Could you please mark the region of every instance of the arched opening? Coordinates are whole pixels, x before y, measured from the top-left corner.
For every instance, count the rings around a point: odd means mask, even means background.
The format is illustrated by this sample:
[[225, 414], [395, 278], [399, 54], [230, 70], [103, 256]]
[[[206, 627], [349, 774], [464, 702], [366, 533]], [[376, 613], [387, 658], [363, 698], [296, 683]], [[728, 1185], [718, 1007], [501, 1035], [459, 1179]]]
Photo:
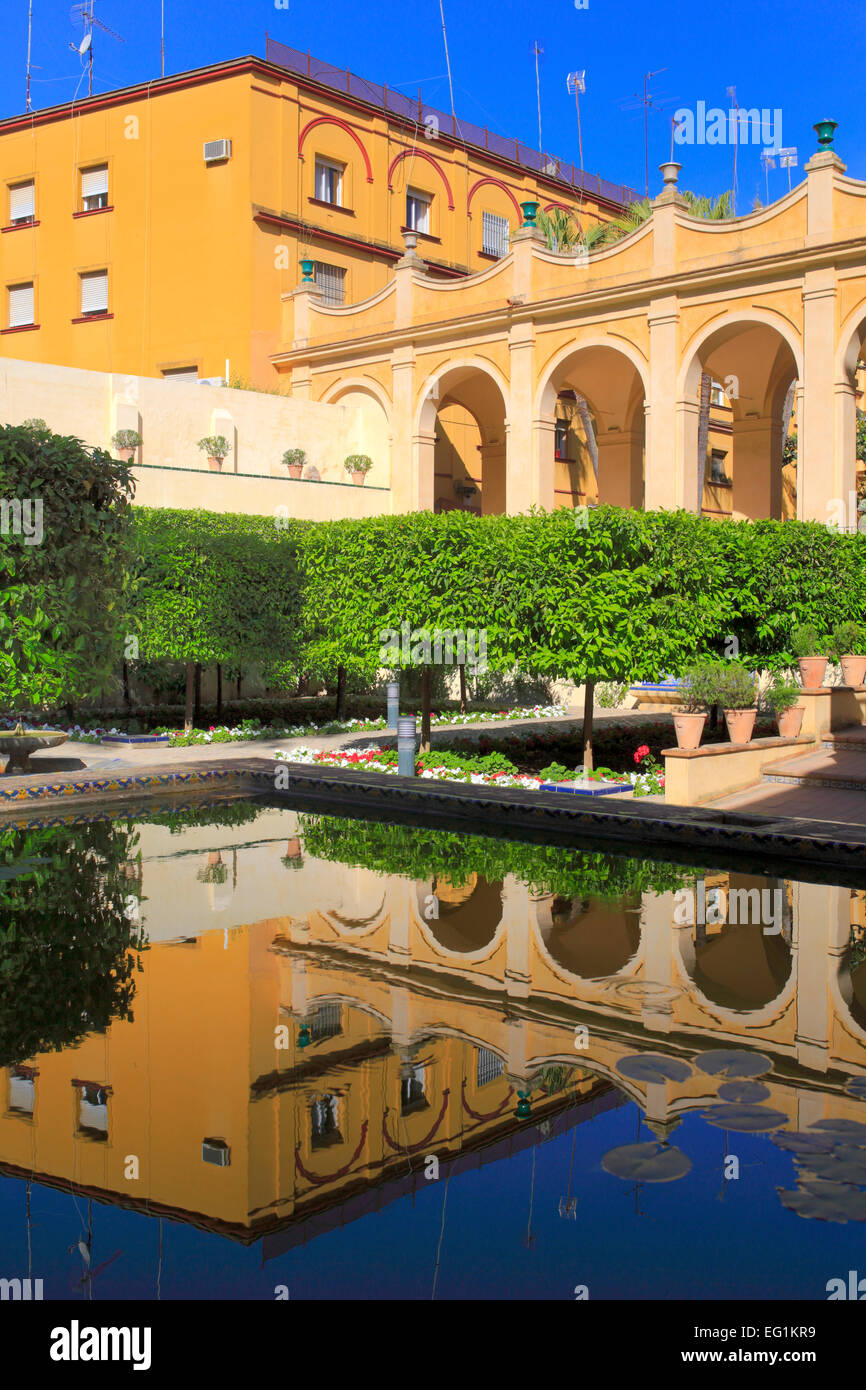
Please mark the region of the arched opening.
[[840, 489], [847, 504], [852, 477], [856, 498], [856, 515], [846, 515], [844, 524], [846, 529], [855, 529], [863, 513], [858, 508], [862, 502], [866, 511], [866, 316], [852, 327], [849, 320], [847, 336], [843, 336], [844, 348], [836, 385], [837, 421], [837, 442], [841, 465]]
[[639, 898], [632, 908], [601, 899], [553, 897], [548, 904], [539, 906], [538, 919], [542, 940], [551, 958], [570, 974], [588, 980], [617, 974], [632, 961], [639, 949], [641, 934]]
[[436, 916], [429, 920], [429, 929], [439, 946], [447, 952], [464, 955], [485, 950], [493, 942], [502, 917], [502, 882], [492, 882], [479, 875], [471, 874], [461, 884], [454, 884], [445, 875], [434, 878], [428, 894], [427, 885], [421, 885], [418, 890], [419, 912], [426, 905], [431, 893], [436, 903]]
[[391, 480], [391, 430], [389, 412], [384, 401], [370, 389], [361, 383], [347, 382], [325, 398], [329, 404], [339, 404], [350, 412], [346, 437], [346, 454], [365, 454], [373, 461], [373, 467], [367, 478], [367, 485], [389, 487]]
[[795, 401], [799, 370], [792, 347], [780, 330], [764, 320], [729, 321], [709, 333], [693, 352], [685, 376], [685, 504], [711, 516], [739, 519], [794, 518], [797, 510], [796, 461], [791, 448], [784, 443], [796, 428]]
[[790, 944], [780, 935], [768, 935], [759, 921], [747, 924], [698, 927], [696, 933], [692, 978], [707, 1000], [722, 1007], [738, 1011], [751, 1012], [764, 1008], [780, 995], [790, 975], [792, 962]]
[[636, 362], [618, 348], [598, 343], [570, 350], [551, 370], [542, 390], [540, 408], [541, 424], [553, 425], [551, 442], [554, 458], [554, 505], [570, 507], [603, 503], [639, 509], [644, 505], [645, 382]]
[[[430, 383], [421, 407], [419, 440], [426, 453], [419, 461], [422, 477], [422, 495], [426, 494], [434, 511], [467, 510], [479, 515], [505, 513], [507, 504], [505, 401], [502, 388], [486, 370], [471, 363], [449, 368]], [[432, 488], [422, 475], [432, 473]]]

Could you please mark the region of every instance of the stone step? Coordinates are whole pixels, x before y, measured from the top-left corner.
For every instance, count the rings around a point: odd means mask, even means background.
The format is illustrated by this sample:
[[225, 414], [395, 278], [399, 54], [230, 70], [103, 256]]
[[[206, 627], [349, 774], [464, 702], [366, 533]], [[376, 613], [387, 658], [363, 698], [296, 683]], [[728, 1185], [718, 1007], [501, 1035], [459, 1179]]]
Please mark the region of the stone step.
[[861, 750], [866, 752], [866, 726], [857, 726], [828, 733], [822, 736], [822, 748], [829, 750], [834, 749], [856, 751]]
[[866, 746], [847, 742], [834, 744], [804, 755], [768, 765], [763, 769], [762, 779], [764, 783], [785, 783], [797, 785], [830, 787], [837, 790], [866, 791]]

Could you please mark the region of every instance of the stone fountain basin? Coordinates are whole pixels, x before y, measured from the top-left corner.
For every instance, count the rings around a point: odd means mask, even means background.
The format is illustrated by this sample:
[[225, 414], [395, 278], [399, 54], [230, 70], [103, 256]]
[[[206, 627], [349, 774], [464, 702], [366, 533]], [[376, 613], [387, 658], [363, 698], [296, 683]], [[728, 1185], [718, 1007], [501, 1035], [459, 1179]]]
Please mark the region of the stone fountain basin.
[[30, 761], [30, 755], [40, 749], [54, 747], [67, 741], [67, 733], [47, 730], [36, 730], [22, 734], [0, 733], [0, 753], [9, 756], [5, 771], [5, 775], [18, 775], [33, 771]]

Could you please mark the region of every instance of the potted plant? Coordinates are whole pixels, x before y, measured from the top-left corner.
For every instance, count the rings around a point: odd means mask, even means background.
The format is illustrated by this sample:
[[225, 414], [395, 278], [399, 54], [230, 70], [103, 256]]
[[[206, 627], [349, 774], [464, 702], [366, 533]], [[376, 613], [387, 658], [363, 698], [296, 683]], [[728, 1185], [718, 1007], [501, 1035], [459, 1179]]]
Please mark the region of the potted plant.
[[345, 470], [351, 474], [353, 483], [357, 485], [363, 485], [366, 475], [373, 466], [372, 460], [368, 455], [354, 454], [346, 457], [344, 464]]
[[710, 663], [700, 662], [693, 665], [686, 670], [680, 683], [679, 699], [684, 708], [673, 715], [678, 749], [693, 750], [699, 747], [709, 705], [713, 703], [711, 687]]
[[208, 464], [211, 471], [221, 471], [223, 461], [229, 452], [229, 443], [223, 435], [205, 437], [198, 441], [198, 447], [207, 453]]
[[303, 468], [306, 461], [306, 454], [304, 450], [299, 448], [293, 448], [285, 451], [282, 457], [282, 464], [287, 467], [290, 477], [296, 479], [301, 479]]
[[797, 659], [802, 689], [807, 690], [820, 689], [823, 685], [828, 659], [826, 654], [820, 654], [823, 646], [826, 653], [828, 644], [823, 644], [814, 626], [810, 624], [801, 624], [794, 629], [791, 636], [791, 647], [794, 655]]
[[856, 622], [848, 621], [837, 624], [833, 629], [830, 647], [830, 655], [840, 664], [842, 673], [842, 683], [847, 686], [856, 687], [862, 686], [866, 680], [866, 655], [858, 655], [863, 646], [863, 631]]
[[716, 700], [723, 708], [729, 739], [732, 744], [746, 744], [750, 742], [756, 718], [756, 682], [754, 677], [740, 662], [729, 660], [718, 665]]
[[127, 462], [131, 461], [137, 448], [142, 444], [142, 436], [138, 431], [130, 429], [119, 429], [112, 437], [112, 443], [121, 458]]
[[799, 689], [792, 681], [777, 673], [773, 678], [766, 693], [766, 702], [776, 719], [779, 735], [786, 738], [794, 738], [799, 735], [804, 715], [803, 707], [798, 707]]

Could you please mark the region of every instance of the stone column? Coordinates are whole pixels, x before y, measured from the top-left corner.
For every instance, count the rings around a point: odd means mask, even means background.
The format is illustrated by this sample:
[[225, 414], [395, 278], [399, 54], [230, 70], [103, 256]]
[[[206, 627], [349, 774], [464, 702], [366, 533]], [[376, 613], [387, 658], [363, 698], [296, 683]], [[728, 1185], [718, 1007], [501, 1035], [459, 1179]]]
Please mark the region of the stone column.
[[[648, 510], [673, 509], [683, 506], [695, 511], [697, 492], [697, 432], [698, 402], [693, 403], [693, 429], [684, 430], [683, 409], [688, 403], [676, 401], [676, 387], [679, 365], [679, 314], [677, 301], [673, 295], [652, 301], [648, 315], [650, 334], [650, 362], [646, 452], [645, 505]], [[694, 480], [688, 496], [683, 485], [684, 472]]]
[[506, 501], [508, 514], [527, 512], [534, 501], [547, 506], [552, 506], [553, 484], [552, 451], [550, 467], [550, 500], [546, 502], [539, 497], [541, 460], [536, 461], [532, 411], [535, 382], [534, 358], [535, 332], [531, 321], [512, 325], [509, 335], [510, 369], [509, 399], [506, 432]]
[[392, 418], [393, 451], [392, 456], [392, 504], [395, 514], [404, 513], [432, 506], [433, 484], [432, 437], [414, 435], [415, 381], [415, 356], [413, 347], [409, 345], [395, 349], [391, 356], [393, 413]]
[[752, 416], [733, 420], [732, 429], [733, 464], [733, 509], [750, 519], [780, 519], [782, 500], [782, 419]]
[[808, 271], [804, 275], [803, 303], [804, 311], [804, 382], [802, 418], [798, 430], [797, 515], [799, 519], [826, 522], [832, 512], [833, 504], [847, 499], [847, 492], [855, 487], [855, 465], [853, 449], [847, 467], [841, 455], [842, 441], [835, 437], [837, 403], [834, 365], [837, 292], [835, 271], [831, 266]]
[[502, 892], [503, 914], [506, 937], [506, 955], [505, 986], [509, 995], [515, 997], [528, 997], [531, 984], [531, 939], [533, 906], [527, 886], [519, 880], [510, 875], [504, 880]]

